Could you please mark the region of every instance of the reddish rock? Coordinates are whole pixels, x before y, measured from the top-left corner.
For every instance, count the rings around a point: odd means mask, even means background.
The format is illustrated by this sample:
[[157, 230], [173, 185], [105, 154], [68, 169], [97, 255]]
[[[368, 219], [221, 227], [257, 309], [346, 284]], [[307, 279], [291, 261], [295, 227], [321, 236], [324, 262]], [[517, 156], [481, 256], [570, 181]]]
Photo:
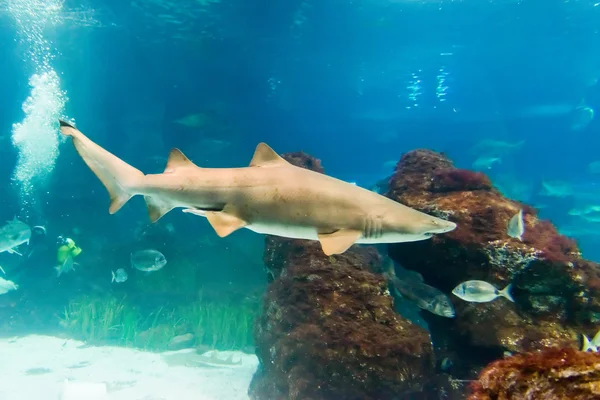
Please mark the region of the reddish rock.
[[477, 381], [471, 383], [471, 393], [468, 400], [516, 400], [520, 399], [585, 400], [600, 399], [600, 354], [594, 353], [586, 353], [570, 349], [547, 349], [542, 352], [517, 355], [493, 362], [482, 371]]
[[[288, 399], [308, 400], [327, 399], [398, 399], [421, 392], [434, 375], [434, 363], [430, 337], [426, 331], [404, 319], [394, 311], [392, 298], [389, 293], [387, 283], [380, 274], [381, 259], [375, 248], [354, 246], [341, 255], [325, 256], [318, 241], [307, 241], [268, 236], [266, 240], [265, 261], [271, 280], [263, 301], [263, 309], [255, 328], [255, 343], [260, 365], [250, 385], [249, 394], [251, 399], [269, 400]], [[303, 162], [302, 157], [294, 157], [296, 165], [319, 165], [317, 161]]]
[[[415, 150], [404, 155], [396, 167], [387, 196], [408, 206], [456, 222], [458, 229], [425, 241], [389, 245], [389, 255], [406, 268], [417, 271], [423, 275], [426, 282], [450, 295], [456, 309], [457, 318], [450, 320], [425, 314], [440, 359], [451, 353], [458, 369], [464, 364], [463, 372], [473, 370], [474, 363], [486, 364], [506, 351], [521, 352], [549, 347], [580, 348], [580, 333], [594, 334], [600, 317], [600, 270], [598, 264], [583, 260], [575, 242], [559, 234], [550, 222], [538, 219], [536, 211], [532, 208], [506, 198], [497, 190], [489, 185], [489, 180], [483, 175], [455, 169], [450, 161], [440, 154], [426, 150]], [[470, 279], [478, 279], [488, 281], [500, 289], [512, 282], [515, 304], [503, 298], [487, 303], [468, 303], [450, 294], [455, 285]], [[520, 210], [524, 209], [525, 231], [522, 241], [508, 237], [506, 232], [509, 219]]]
[[487, 176], [483, 173], [466, 170], [449, 168], [433, 172], [430, 188], [432, 192], [468, 191], [477, 190], [490, 190], [492, 186], [491, 182]]

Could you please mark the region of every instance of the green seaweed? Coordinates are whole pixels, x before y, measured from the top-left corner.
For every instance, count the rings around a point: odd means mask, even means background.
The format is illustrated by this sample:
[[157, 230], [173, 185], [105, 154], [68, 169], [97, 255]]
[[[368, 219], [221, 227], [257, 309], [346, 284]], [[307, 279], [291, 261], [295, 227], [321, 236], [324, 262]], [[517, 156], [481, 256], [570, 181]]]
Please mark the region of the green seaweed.
[[190, 304], [169, 307], [162, 306], [150, 312], [144, 313], [141, 308], [126, 299], [112, 296], [91, 297], [83, 296], [70, 301], [59, 324], [73, 337], [90, 343], [113, 344], [160, 351], [169, 349], [169, 342], [176, 336], [190, 333], [194, 335], [194, 346], [222, 350], [243, 349], [253, 345], [253, 326], [258, 306], [255, 302], [215, 301], [204, 301], [201, 296]]

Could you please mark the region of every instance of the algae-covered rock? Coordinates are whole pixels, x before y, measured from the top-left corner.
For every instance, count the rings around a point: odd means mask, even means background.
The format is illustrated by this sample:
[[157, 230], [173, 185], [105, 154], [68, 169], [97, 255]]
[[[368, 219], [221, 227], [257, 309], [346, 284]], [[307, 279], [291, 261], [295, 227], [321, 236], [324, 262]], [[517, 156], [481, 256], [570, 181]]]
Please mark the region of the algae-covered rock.
[[471, 393], [468, 400], [537, 399], [560, 400], [585, 400], [600, 399], [600, 354], [594, 353], [586, 353], [571, 349], [547, 349], [542, 352], [521, 354], [493, 362], [482, 371], [478, 380], [471, 384]]
[[[579, 349], [581, 331], [593, 336], [600, 309], [600, 292], [598, 265], [582, 259], [574, 241], [559, 234], [551, 223], [538, 218], [536, 210], [528, 206], [506, 198], [492, 186], [484, 174], [456, 169], [444, 155], [427, 150], [416, 150], [405, 154], [398, 163], [389, 185], [388, 197], [421, 211], [449, 219], [458, 224], [454, 231], [424, 241], [389, 245], [389, 255], [404, 267], [421, 273], [427, 283], [449, 294], [455, 286], [466, 280], [485, 280], [500, 289], [512, 282], [513, 303], [503, 298], [487, 303], [470, 303], [451, 296], [456, 312], [456, 319], [444, 320], [423, 314], [429, 325], [439, 358], [449, 356], [462, 373], [472, 373], [476, 365], [482, 366], [501, 355], [504, 351], [523, 352], [551, 347]], [[509, 237], [507, 233], [508, 220], [523, 209], [525, 230], [522, 240]]]
[[[255, 334], [256, 353], [260, 362], [259, 369], [253, 378], [249, 392], [251, 398], [265, 400], [292, 399], [393, 399], [421, 392], [432, 377], [434, 364], [430, 337], [425, 330], [398, 315], [394, 310], [387, 283], [381, 275], [373, 272], [379, 268], [380, 256], [374, 248], [353, 246], [343, 254], [328, 257], [323, 254], [319, 242], [298, 240], [270, 236], [266, 238], [265, 264], [272, 279], [263, 301], [263, 309], [257, 323]], [[318, 168], [320, 162], [296, 152], [289, 160], [300, 166]]]

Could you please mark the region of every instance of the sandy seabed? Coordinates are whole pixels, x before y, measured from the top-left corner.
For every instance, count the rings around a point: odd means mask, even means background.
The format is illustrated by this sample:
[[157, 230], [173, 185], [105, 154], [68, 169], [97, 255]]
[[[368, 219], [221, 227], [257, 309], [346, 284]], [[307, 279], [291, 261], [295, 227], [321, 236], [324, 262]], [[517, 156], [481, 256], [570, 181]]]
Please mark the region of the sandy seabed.
[[167, 364], [164, 357], [179, 358], [194, 354], [195, 350], [183, 350], [176, 352], [156, 353], [127, 348], [107, 346], [86, 346], [83, 342], [47, 336], [31, 335], [27, 336], [0, 339], [0, 400], [7, 400], [229, 400], [248, 399], [247, 389], [258, 364], [256, 356], [238, 352], [218, 352], [219, 359], [225, 359], [232, 355], [236, 365], [199, 365], [192, 366], [180, 365], [174, 366]]

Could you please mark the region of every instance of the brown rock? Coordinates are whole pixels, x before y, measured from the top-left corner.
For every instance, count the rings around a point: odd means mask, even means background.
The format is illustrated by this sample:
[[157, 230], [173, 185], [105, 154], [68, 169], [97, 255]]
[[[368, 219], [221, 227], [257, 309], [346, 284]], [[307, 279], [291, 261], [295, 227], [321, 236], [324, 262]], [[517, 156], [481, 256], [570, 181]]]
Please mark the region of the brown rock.
[[[319, 242], [296, 240], [269, 236], [266, 240], [265, 263], [272, 280], [263, 301], [263, 310], [255, 328], [256, 353], [260, 361], [260, 366], [252, 381], [249, 392], [251, 398], [264, 400], [293, 399], [303, 400], [332, 399], [400, 399], [407, 395], [421, 392], [432, 377], [434, 364], [430, 338], [426, 331], [399, 316], [393, 309], [393, 300], [389, 293], [386, 281], [378, 274], [371, 272], [380, 268], [381, 258], [373, 247], [353, 247], [343, 254], [329, 257], [324, 255]], [[317, 162], [304, 163], [301, 158], [295, 157], [296, 164], [317, 166]]]
[[[456, 364], [466, 363], [465, 371], [472, 370], [473, 362], [485, 364], [506, 351], [521, 352], [549, 347], [580, 348], [579, 332], [594, 335], [596, 321], [600, 320], [600, 275], [598, 265], [582, 259], [575, 242], [559, 234], [552, 223], [538, 219], [535, 209], [506, 198], [489, 184], [489, 179], [482, 174], [456, 169], [449, 160], [440, 154], [427, 150], [415, 150], [402, 157], [390, 182], [388, 197], [424, 212], [446, 218], [457, 223], [457, 230], [424, 241], [389, 245], [390, 256], [406, 268], [417, 271], [423, 275], [427, 283], [449, 294], [455, 306], [457, 317], [453, 320], [445, 320], [425, 314], [440, 358], [452, 352]], [[456, 285], [471, 278], [488, 281], [500, 289], [512, 282], [515, 304], [501, 297], [490, 303], [467, 303], [450, 294]], [[522, 241], [507, 236], [508, 220], [520, 210], [524, 209], [525, 231]]]
[[471, 393], [468, 400], [501, 400], [506, 399], [516, 400], [537, 399], [560, 400], [585, 400], [600, 399], [600, 354], [594, 353], [586, 353], [570, 349], [548, 349], [542, 352], [517, 355], [493, 362], [484, 369], [477, 380], [471, 384]]

